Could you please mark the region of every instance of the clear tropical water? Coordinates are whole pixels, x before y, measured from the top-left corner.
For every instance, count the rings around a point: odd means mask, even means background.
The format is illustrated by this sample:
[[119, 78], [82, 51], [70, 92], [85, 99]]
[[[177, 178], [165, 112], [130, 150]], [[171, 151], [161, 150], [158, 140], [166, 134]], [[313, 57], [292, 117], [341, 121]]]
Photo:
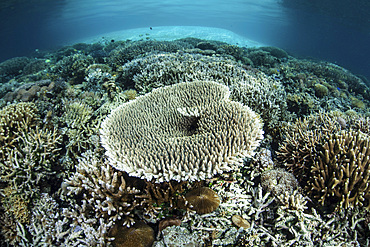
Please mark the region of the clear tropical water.
[[59, 45], [64, 42], [113, 31], [135, 28], [162, 26], [200, 26], [224, 28], [259, 42], [280, 47], [296, 55], [322, 59], [339, 64], [357, 73], [369, 76], [370, 56], [370, 50], [368, 46], [370, 42], [370, 5], [365, 1], [328, 1], [322, 2], [316, 1], [264, 0], [259, 1], [249, 0], [234, 0], [230, 1], [208, 0], [187, 1], [117, 0], [102, 1], [96, 0], [65, 0], [45, 1], [41, 0], [21, 1], [15, 1], [5, 0], [0, 4], [0, 26], [2, 33], [0, 43], [0, 61], [16, 56], [22, 56], [36, 49], [43, 49]]
[[0, 246], [186, 246], [370, 246], [370, 85], [370, 61], [370, 0], [237, 0], [223, 1], [57, 0], [1, 0], [0, 8]]

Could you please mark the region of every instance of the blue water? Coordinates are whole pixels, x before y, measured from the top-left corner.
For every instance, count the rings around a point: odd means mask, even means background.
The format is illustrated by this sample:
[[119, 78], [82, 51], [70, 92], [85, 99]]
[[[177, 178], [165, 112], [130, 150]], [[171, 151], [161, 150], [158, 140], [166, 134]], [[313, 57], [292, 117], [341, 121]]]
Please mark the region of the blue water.
[[[338, 1], [330, 6], [330, 0], [324, 7], [305, 4], [314, 1], [266, 0], [231, 0], [227, 1], [213, 0], [190, 0], [186, 1], [174, 0], [76, 0], [41, 0], [17, 1], [3, 0], [0, 4], [0, 28], [1, 32], [0, 49], [0, 61], [16, 56], [23, 56], [37, 49], [44, 49], [56, 47], [66, 42], [70, 42], [86, 37], [124, 29], [161, 26], [200, 26], [224, 28], [246, 37], [262, 43], [280, 47], [295, 55], [321, 59], [336, 63], [350, 70], [355, 73], [362, 74], [370, 78], [370, 10], [370, 5], [359, 1]], [[361, 15], [356, 16], [357, 11], [361, 9]], [[346, 4], [353, 7], [346, 8]]]

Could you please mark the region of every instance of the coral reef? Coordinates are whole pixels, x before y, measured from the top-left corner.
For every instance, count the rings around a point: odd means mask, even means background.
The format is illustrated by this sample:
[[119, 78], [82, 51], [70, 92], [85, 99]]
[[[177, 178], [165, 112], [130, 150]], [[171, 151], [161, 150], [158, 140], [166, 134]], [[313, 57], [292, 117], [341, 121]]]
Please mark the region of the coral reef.
[[22, 71], [30, 61], [30, 59], [26, 57], [15, 57], [10, 59], [9, 59], [1, 63], [0, 64], [0, 83], [4, 83], [12, 77], [16, 76], [22, 73]]
[[247, 71], [239, 64], [229, 58], [221, 57], [197, 55], [180, 52], [176, 53], [151, 54], [134, 60], [125, 64], [122, 68], [122, 76], [116, 80], [122, 81], [126, 84], [133, 82], [136, 89], [141, 93], [145, 93], [150, 91], [155, 88], [170, 84], [200, 80], [209, 81], [213, 81], [230, 86], [231, 94], [231, 98], [248, 106], [258, 113], [265, 121], [267, 125], [271, 127], [276, 126], [283, 116], [286, 109], [286, 97], [284, 89], [280, 82], [268, 77], [262, 73]]
[[94, 59], [90, 56], [88, 56], [81, 54], [76, 54], [68, 56], [65, 57], [61, 60], [56, 63], [55, 66], [51, 67], [50, 70], [51, 73], [56, 73], [62, 77], [66, 79], [69, 79], [69, 81], [72, 85], [82, 83], [85, 77], [86, 70], [90, 65], [94, 63]]
[[108, 63], [114, 66], [121, 66], [127, 62], [139, 56], [148, 52], [156, 51], [165, 52], [174, 52], [188, 48], [194, 48], [187, 43], [180, 41], [173, 42], [163, 41], [140, 41], [138, 42], [132, 42], [126, 43], [122, 46], [119, 46], [110, 52], [108, 59]]
[[158, 89], [153, 92], [122, 105], [113, 111], [102, 124], [101, 135], [103, 145], [106, 149], [112, 165], [119, 169], [127, 172], [133, 176], [142, 177], [150, 180], [154, 177], [159, 182], [172, 180], [185, 181], [200, 180], [211, 177], [215, 174], [230, 170], [239, 163], [242, 157], [251, 156], [263, 137], [262, 125], [257, 115], [246, 106], [228, 99], [229, 91], [225, 86], [212, 82], [193, 82], [191, 83], [182, 83]]
[[[364, 80], [335, 64], [298, 59], [275, 47], [246, 48], [222, 42], [189, 38], [172, 41], [154, 41], [144, 33], [141, 41], [101, 40], [94, 44], [76, 44], [53, 51], [35, 51], [32, 57], [12, 58], [0, 64], [0, 224], [0, 246], [7, 246], [161, 246], [306, 246], [366, 246], [370, 244], [369, 181], [370, 91]], [[262, 141], [262, 126], [266, 135]]]

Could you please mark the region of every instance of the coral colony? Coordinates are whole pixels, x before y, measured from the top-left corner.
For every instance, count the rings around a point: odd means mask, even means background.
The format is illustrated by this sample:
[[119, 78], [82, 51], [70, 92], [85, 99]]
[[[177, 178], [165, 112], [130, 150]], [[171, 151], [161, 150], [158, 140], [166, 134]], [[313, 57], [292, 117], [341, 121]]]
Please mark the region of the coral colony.
[[187, 38], [173, 41], [157, 41], [153, 40], [105, 42], [67, 46], [55, 51], [38, 53], [37, 57], [16, 57], [0, 63], [0, 246], [203, 246], [370, 246], [370, 91], [365, 81], [345, 69], [330, 63], [296, 59], [277, 47], [244, 48], [217, 41]]

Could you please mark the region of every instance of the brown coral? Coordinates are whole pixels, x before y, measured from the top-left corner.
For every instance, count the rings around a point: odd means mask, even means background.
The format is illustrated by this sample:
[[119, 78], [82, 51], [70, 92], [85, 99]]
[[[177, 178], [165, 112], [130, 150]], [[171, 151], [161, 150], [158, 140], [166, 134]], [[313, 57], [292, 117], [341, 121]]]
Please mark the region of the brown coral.
[[298, 120], [294, 123], [283, 128], [285, 139], [281, 144], [277, 153], [281, 162], [291, 170], [292, 170], [299, 180], [304, 180], [307, 176], [317, 154], [317, 145], [326, 141], [327, 136], [330, 134], [341, 130], [341, 127], [336, 118], [331, 117], [328, 113], [321, 113], [311, 115], [302, 119]]
[[362, 133], [353, 131], [343, 131], [337, 134], [330, 135], [329, 141], [322, 145], [319, 158], [314, 163], [311, 169], [312, 176], [308, 184], [312, 188], [310, 192], [323, 206], [333, 202], [339, 202], [337, 209], [342, 208], [348, 208], [356, 206], [361, 206], [365, 204], [369, 210], [370, 208], [370, 138]]
[[187, 202], [184, 195], [185, 194], [186, 186], [192, 186], [186, 181], [174, 181], [159, 183], [155, 183], [152, 181], [145, 181], [144, 194], [134, 196], [139, 200], [142, 199], [142, 201], [144, 217], [149, 220], [161, 218], [178, 213], [179, 210], [184, 210], [188, 207], [186, 206]]
[[149, 226], [142, 222], [137, 222], [131, 227], [122, 226], [122, 224], [116, 224], [111, 230], [109, 234], [115, 238], [112, 243], [114, 247], [151, 247], [155, 239], [154, 236], [154, 230]]
[[217, 209], [220, 203], [220, 198], [215, 191], [206, 187], [201, 187], [192, 190], [188, 192], [185, 196], [191, 207], [193, 209], [199, 214], [206, 214], [212, 212]]
[[349, 130], [342, 130], [343, 126], [339, 123], [335, 114], [324, 113], [321, 113], [305, 118], [286, 128], [286, 138], [279, 149], [278, 156], [283, 163], [294, 172], [301, 184], [311, 196], [324, 206], [336, 206], [336, 210], [364, 205], [370, 208], [369, 180], [369, 135], [363, 133], [368, 127], [365, 120], [360, 118], [356, 120], [354, 117], [349, 117], [347, 122]]

